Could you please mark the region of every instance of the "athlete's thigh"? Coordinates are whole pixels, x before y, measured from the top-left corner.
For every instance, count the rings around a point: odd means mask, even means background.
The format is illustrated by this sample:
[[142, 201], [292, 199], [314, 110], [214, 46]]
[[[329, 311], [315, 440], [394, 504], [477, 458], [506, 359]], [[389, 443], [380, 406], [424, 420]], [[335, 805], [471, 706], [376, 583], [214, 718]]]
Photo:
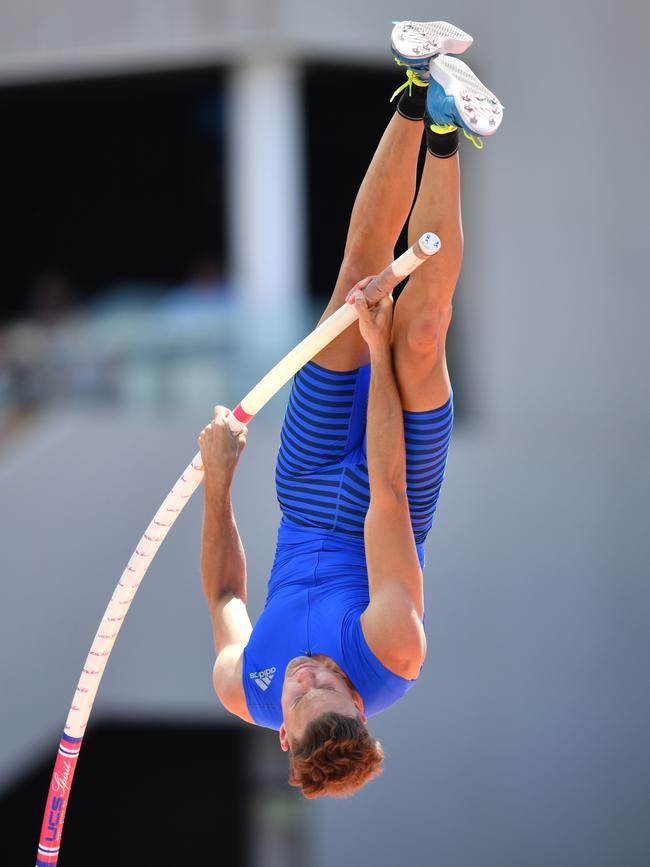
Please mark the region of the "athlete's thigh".
[[[387, 248], [382, 254], [375, 252], [347, 257], [342, 263], [333, 293], [320, 321], [324, 321], [343, 304], [348, 293], [355, 284], [368, 276], [373, 276], [380, 272], [392, 261], [393, 251]], [[358, 324], [355, 322], [323, 349], [313, 360], [329, 370], [346, 371], [356, 369], [368, 363], [369, 356], [367, 346], [359, 332]]]

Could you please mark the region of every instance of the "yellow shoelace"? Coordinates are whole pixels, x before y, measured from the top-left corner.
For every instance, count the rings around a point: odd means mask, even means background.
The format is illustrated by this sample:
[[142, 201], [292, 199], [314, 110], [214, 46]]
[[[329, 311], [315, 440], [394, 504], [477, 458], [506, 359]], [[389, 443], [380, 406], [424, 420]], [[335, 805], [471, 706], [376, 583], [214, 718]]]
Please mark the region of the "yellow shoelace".
[[[463, 128], [461, 128], [464, 136], [473, 144], [476, 149], [481, 150], [483, 149], [484, 145], [483, 139], [478, 136], [475, 136]], [[430, 124], [430, 130], [438, 134], [443, 134], [451, 132], [459, 128], [452, 124], [442, 125]]]
[[484, 146], [483, 138], [476, 136], [476, 137], [472, 134], [463, 129], [463, 133], [466, 138], [471, 141], [471, 142], [477, 150], [482, 150]]
[[[410, 97], [412, 94], [412, 86], [415, 85], [419, 87], [428, 87], [428, 82], [422, 80], [409, 68], [406, 69], [407, 81], [397, 88], [390, 98], [391, 103], [397, 95], [407, 88]], [[395, 62], [400, 66], [405, 65], [395, 57]]]

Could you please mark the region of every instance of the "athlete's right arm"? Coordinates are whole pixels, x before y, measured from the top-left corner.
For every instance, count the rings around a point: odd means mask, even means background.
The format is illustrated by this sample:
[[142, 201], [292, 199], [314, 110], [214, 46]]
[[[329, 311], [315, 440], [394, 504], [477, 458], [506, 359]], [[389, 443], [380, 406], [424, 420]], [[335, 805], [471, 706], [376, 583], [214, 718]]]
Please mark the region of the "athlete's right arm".
[[246, 608], [246, 564], [243, 546], [238, 532], [231, 500], [231, 487], [235, 469], [246, 442], [246, 430], [234, 435], [226, 423], [227, 409], [217, 406], [213, 422], [204, 429], [198, 439], [204, 467], [204, 510], [201, 552], [201, 569], [203, 589], [212, 621], [216, 658], [213, 674], [213, 684], [219, 698], [228, 710], [247, 721], [252, 721], [247, 711], [241, 683], [243, 651], [253, 630]]
[[371, 373], [367, 418], [366, 445], [370, 492], [370, 502], [364, 529], [366, 558], [368, 570], [370, 603], [361, 618], [363, 633], [371, 649], [384, 665], [397, 674], [409, 679], [417, 677], [426, 652], [426, 641], [422, 625], [423, 607], [422, 573], [416, 551], [406, 492], [406, 461], [402, 405], [393, 370], [390, 337], [392, 318], [390, 301], [385, 300], [369, 310], [364, 302], [357, 302], [360, 330], [370, 349]]

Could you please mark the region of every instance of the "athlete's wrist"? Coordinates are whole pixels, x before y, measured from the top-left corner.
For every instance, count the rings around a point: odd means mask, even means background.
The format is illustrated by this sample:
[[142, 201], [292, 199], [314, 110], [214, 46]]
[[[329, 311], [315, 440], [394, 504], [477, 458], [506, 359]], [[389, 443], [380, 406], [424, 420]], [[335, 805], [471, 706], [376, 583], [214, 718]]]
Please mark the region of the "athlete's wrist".
[[392, 352], [389, 338], [373, 341], [369, 346], [370, 357], [371, 365], [381, 368], [389, 368], [392, 372]]
[[203, 485], [205, 498], [213, 506], [222, 504], [227, 506], [230, 502], [230, 496], [232, 483], [234, 472], [223, 469], [218, 472], [206, 472]]

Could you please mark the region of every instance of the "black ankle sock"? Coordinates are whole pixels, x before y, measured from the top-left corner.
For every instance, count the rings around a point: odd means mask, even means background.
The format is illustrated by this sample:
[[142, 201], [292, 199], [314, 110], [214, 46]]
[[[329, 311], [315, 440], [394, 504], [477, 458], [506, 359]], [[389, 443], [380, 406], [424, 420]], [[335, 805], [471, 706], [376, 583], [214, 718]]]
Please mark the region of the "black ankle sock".
[[428, 151], [433, 155], [439, 158], [443, 159], [451, 157], [458, 151], [459, 145], [459, 130], [457, 129], [450, 132], [442, 133], [437, 133], [433, 131], [427, 126], [426, 131], [426, 142]]
[[425, 112], [427, 87], [412, 85], [410, 95], [408, 87], [403, 91], [397, 105], [397, 110], [399, 114], [407, 119], [415, 121], [419, 121], [423, 120]]

